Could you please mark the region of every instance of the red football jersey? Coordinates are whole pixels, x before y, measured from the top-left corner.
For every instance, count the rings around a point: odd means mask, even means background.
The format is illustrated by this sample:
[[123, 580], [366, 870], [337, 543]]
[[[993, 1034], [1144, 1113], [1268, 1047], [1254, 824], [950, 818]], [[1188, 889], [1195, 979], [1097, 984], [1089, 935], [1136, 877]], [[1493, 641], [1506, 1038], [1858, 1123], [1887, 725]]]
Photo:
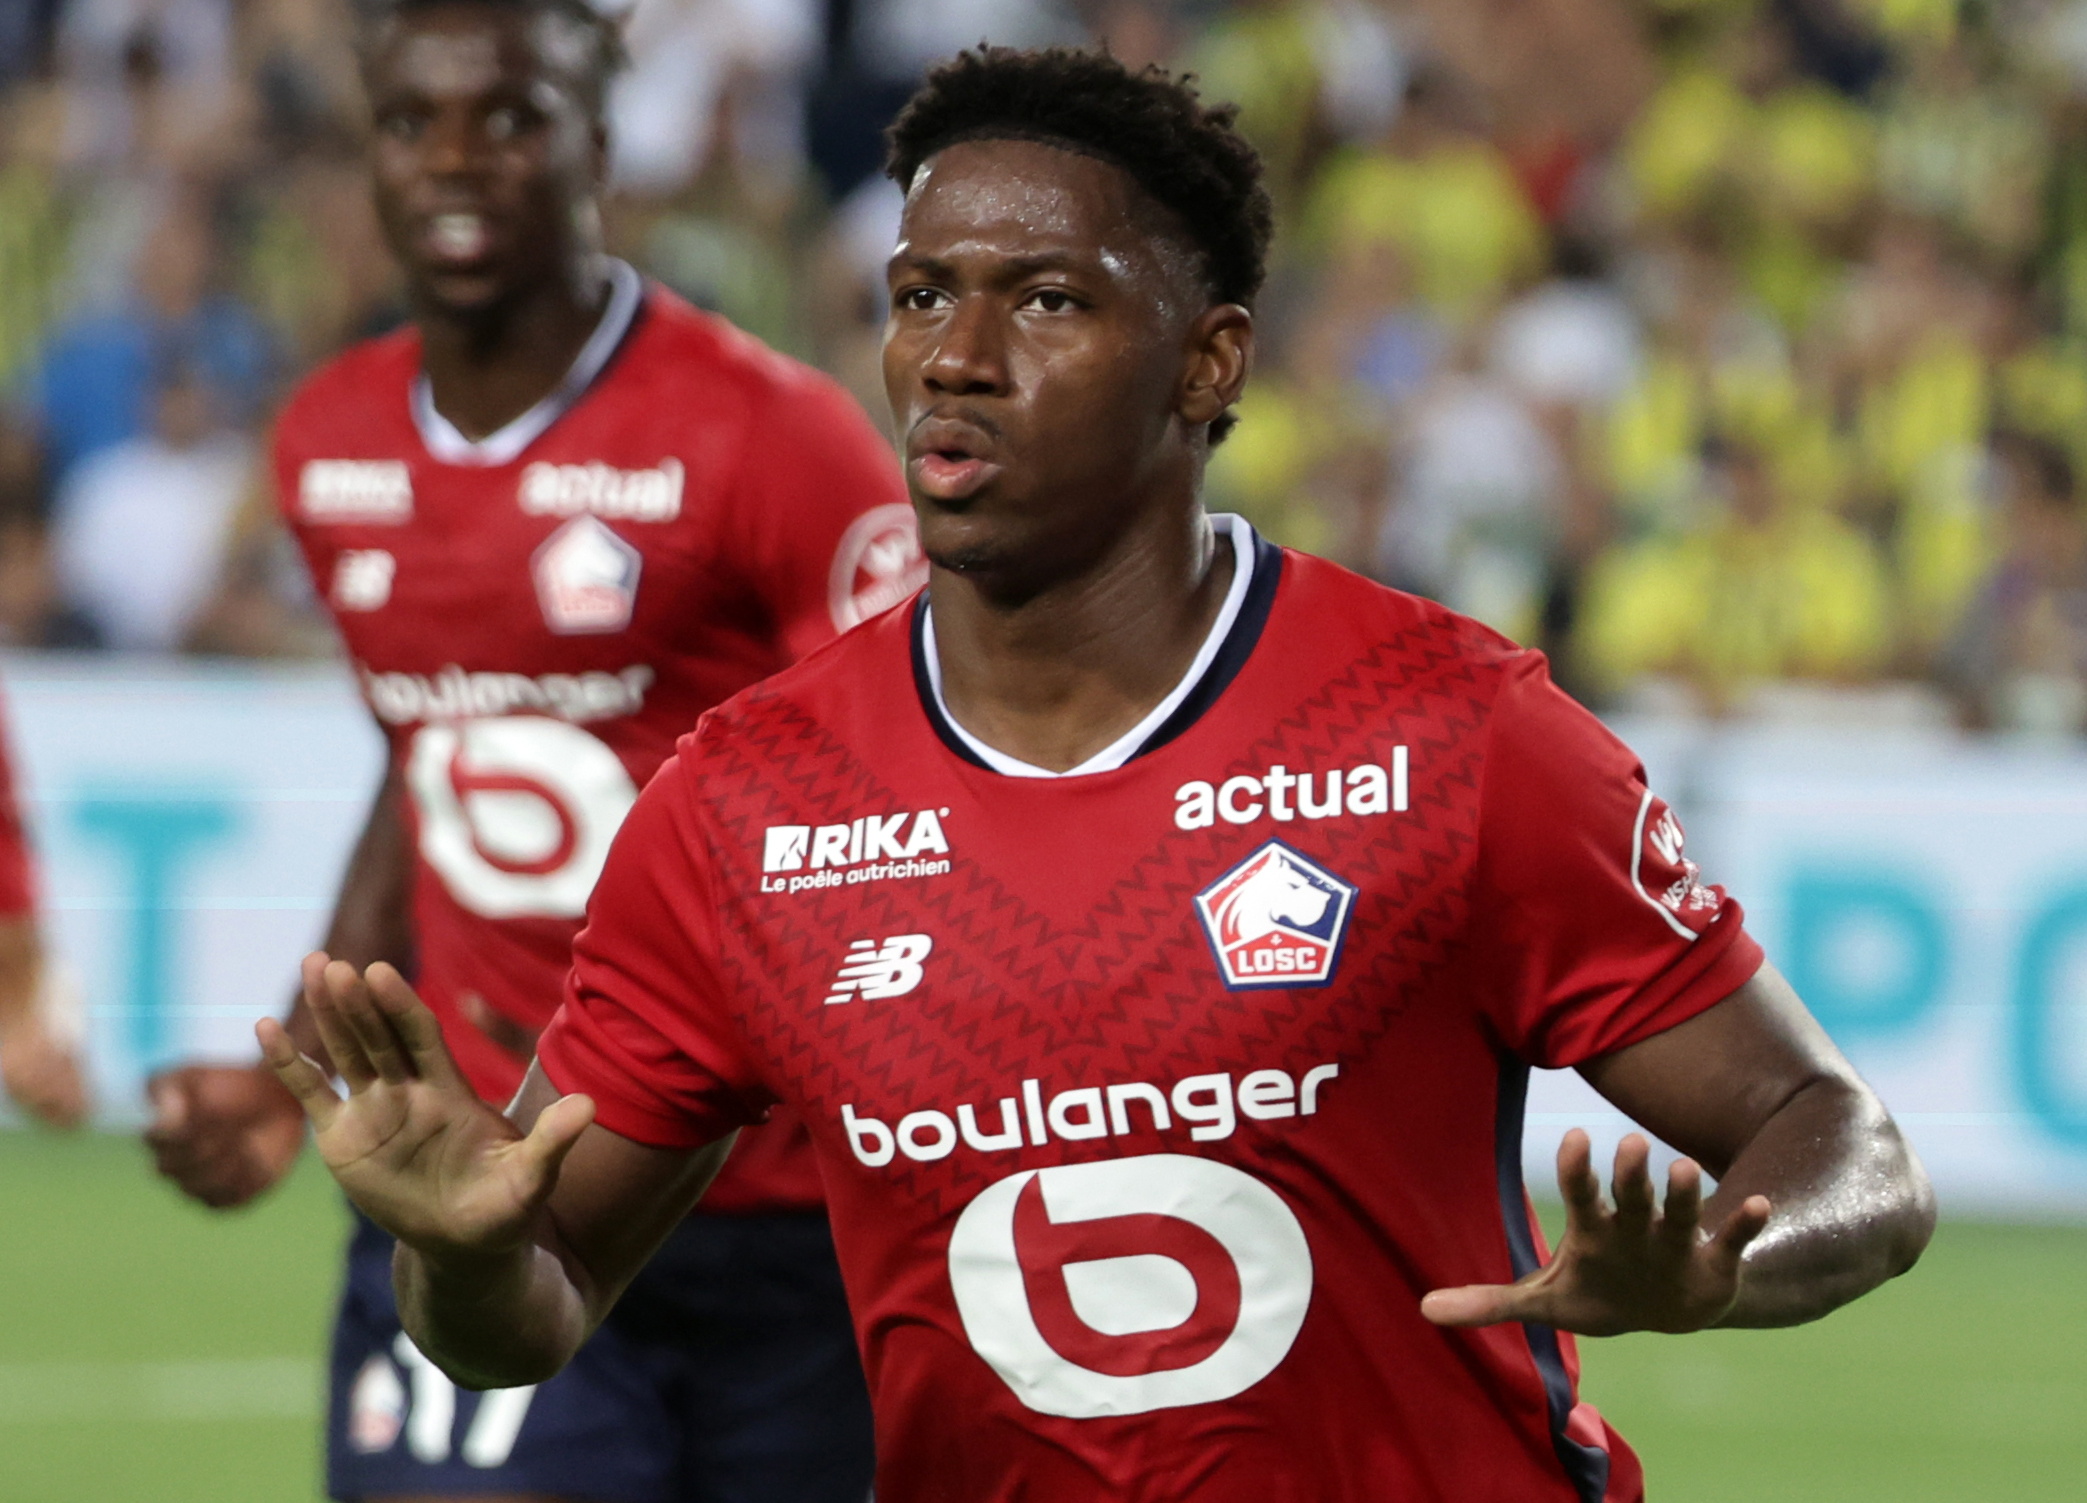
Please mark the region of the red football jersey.
[[[556, 1011], [586, 900], [618, 827], [648, 779], [702, 712], [916, 588], [923, 568], [896, 461], [854, 402], [836, 385], [640, 279], [621, 263], [602, 325], [557, 393], [501, 433], [471, 444], [432, 411], [415, 330], [360, 345], [310, 378], [278, 424], [275, 459], [280, 504], [343, 636], [363, 693], [405, 778], [418, 857], [412, 901], [417, 982], [465, 1073], [485, 1099], [504, 1102], [520, 1083], [531, 1037]], [[748, 1135], [710, 1209], [819, 1204], [816, 1169], [794, 1128]]]
[[4, 723], [0, 723], [0, 917], [16, 919], [34, 917], [37, 909], [37, 895], [34, 861], [23, 822], [13, 774], [11, 753]]
[[1430, 1288], [1517, 1278], [1542, 1256], [1518, 1170], [1527, 1068], [1577, 1064], [1670, 1027], [1738, 989], [1762, 960], [1733, 903], [1697, 879], [1676, 824], [1625, 747], [1549, 683], [1542, 659], [1441, 608], [1255, 541], [1237, 519], [1225, 523], [1252, 574], [1223, 642], [1178, 704], [1115, 769], [1052, 778], [996, 771], [938, 707], [921, 605], [891, 614], [709, 714], [647, 790], [612, 854], [575, 953], [574, 981], [539, 1056], [560, 1089], [590, 1093], [607, 1128], [652, 1145], [696, 1145], [784, 1100], [811, 1124], [872, 1388], [884, 1503], [1081, 1499], [1325, 1503], [1638, 1499], [1643, 1479], [1631, 1451], [1576, 1394], [1573, 1345], [1547, 1328], [1435, 1329], [1417, 1309]]

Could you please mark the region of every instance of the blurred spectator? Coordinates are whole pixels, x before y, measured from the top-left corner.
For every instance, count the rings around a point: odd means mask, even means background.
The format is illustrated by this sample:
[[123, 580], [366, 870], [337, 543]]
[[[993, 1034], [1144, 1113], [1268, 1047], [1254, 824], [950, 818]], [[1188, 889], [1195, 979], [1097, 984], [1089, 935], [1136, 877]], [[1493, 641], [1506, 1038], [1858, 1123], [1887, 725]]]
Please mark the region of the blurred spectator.
[[169, 651], [179, 647], [216, 584], [231, 522], [254, 473], [254, 449], [248, 438], [226, 425], [218, 408], [217, 391], [196, 364], [175, 363], [162, 370], [152, 392], [152, 430], [102, 450], [78, 465], [58, 487], [51, 521], [57, 581], [68, 603], [92, 624], [104, 645], [120, 650]]
[[210, 386], [215, 402], [232, 421], [251, 421], [268, 392], [274, 365], [267, 335], [251, 311], [221, 288], [225, 267], [217, 237], [203, 206], [188, 194], [175, 198], [157, 225], [137, 265], [136, 291], [119, 310], [79, 319], [57, 330], [43, 355], [35, 400], [54, 477], [63, 480], [78, 462], [144, 431], [152, 419], [152, 379], [156, 365], [174, 353]]
[[2005, 516], [2006, 553], [1966, 616], [1944, 659], [1945, 672], [1972, 723], [2043, 735], [2077, 735], [2087, 730], [2087, 522], [2072, 460], [2057, 443], [2018, 432], [1996, 433], [1991, 448], [1993, 476]]
[[1540, 268], [1546, 256], [1542, 223], [1506, 158], [1481, 129], [1481, 106], [1465, 85], [1438, 69], [1417, 74], [1392, 127], [1375, 145], [1330, 160], [1312, 192], [1305, 225], [1307, 244], [1338, 256], [1370, 244], [1389, 244], [1410, 263], [1418, 296], [1436, 317], [1458, 326], [1483, 315], [1510, 286]]
[[1705, 445], [1695, 524], [1676, 534], [1618, 546], [1598, 560], [1590, 573], [1581, 623], [1579, 670], [1613, 693], [1646, 674], [1671, 675], [1693, 688], [1708, 708], [1729, 709], [1757, 682], [1789, 677], [1853, 683], [1867, 680], [1885, 667], [1892, 645], [1892, 604], [1885, 564], [1872, 543], [1825, 508], [1796, 504], [1779, 488], [1767, 455], [1746, 441], [1719, 439]]
[[1484, 369], [1475, 338], [1468, 338], [1458, 360], [1418, 403], [1395, 461], [1393, 497], [1377, 541], [1376, 574], [1394, 584], [1432, 597], [1523, 641], [1535, 641], [1546, 596], [1566, 485], [1565, 461], [1551, 438], [1513, 387]]

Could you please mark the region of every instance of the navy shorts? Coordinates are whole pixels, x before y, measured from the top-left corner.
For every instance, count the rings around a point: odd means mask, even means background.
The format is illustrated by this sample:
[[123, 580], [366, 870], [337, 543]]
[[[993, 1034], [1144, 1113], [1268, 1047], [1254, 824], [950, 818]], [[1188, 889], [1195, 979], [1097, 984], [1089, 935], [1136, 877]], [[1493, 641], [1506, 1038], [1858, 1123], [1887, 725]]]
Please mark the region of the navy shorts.
[[348, 1275], [333, 1339], [327, 1442], [329, 1495], [344, 1502], [407, 1495], [537, 1494], [592, 1503], [866, 1503], [875, 1471], [869, 1406], [826, 1219], [819, 1212], [739, 1216], [691, 1216], [677, 1229], [568, 1368], [541, 1386], [479, 1393], [458, 1389], [411, 1346], [398, 1323], [391, 1278], [391, 1238], [360, 1217], [348, 1253]]

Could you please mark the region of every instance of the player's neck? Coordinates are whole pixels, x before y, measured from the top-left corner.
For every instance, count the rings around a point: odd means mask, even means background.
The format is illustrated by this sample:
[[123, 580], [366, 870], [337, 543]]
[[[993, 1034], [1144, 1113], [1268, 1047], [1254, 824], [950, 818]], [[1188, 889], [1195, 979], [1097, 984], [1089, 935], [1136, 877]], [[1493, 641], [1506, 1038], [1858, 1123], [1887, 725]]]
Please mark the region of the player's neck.
[[464, 315], [430, 306], [417, 309], [416, 321], [421, 332], [423, 366], [435, 410], [469, 440], [480, 440], [519, 418], [558, 387], [601, 320], [612, 287], [599, 257], [589, 255], [573, 266], [568, 275], [549, 279], [484, 312]]
[[1213, 627], [1235, 572], [1234, 551], [1215, 537], [1200, 507], [1170, 509], [1125, 536], [1095, 567], [1010, 605], [997, 603], [961, 574], [935, 569], [930, 589], [944, 702], [957, 723], [985, 744], [1021, 762], [1058, 772], [1077, 767], [1131, 730], [1178, 685]]

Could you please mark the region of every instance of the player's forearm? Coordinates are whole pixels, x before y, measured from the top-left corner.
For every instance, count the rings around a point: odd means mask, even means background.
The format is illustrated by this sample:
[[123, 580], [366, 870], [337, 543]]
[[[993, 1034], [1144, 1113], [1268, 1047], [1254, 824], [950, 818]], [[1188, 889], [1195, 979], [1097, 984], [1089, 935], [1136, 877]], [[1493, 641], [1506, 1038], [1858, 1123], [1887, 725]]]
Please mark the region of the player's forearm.
[[[401, 771], [394, 766], [381, 784], [347, 866], [323, 946], [327, 954], [363, 969], [381, 960], [408, 971], [412, 947], [409, 915], [412, 851], [403, 808], [404, 789]], [[283, 1024], [300, 1051], [324, 1064], [326, 1054], [300, 989]]]
[[476, 1389], [515, 1387], [544, 1381], [561, 1369], [582, 1344], [592, 1327], [587, 1300], [559, 1258], [549, 1249], [533, 1244], [491, 1258], [429, 1256], [401, 1242], [394, 1255], [394, 1283], [401, 1322], [420, 1350], [460, 1386]]
[[1767, 1195], [1774, 1207], [1768, 1227], [1746, 1251], [1738, 1302], [1717, 1324], [1726, 1327], [1768, 1327], [1794, 1325], [1818, 1318], [1910, 1268], [1926, 1246], [1934, 1226], [1936, 1205], [1925, 1173], [1881, 1102], [1857, 1081], [1822, 1077], [1795, 1095], [1771, 1117], [1729, 1168], [1706, 1207], [1704, 1225], [1716, 1228], [1749, 1194]]
[[24, 915], [0, 917], [0, 1032], [32, 1019], [39, 1005], [41, 993], [42, 950], [34, 916]]

